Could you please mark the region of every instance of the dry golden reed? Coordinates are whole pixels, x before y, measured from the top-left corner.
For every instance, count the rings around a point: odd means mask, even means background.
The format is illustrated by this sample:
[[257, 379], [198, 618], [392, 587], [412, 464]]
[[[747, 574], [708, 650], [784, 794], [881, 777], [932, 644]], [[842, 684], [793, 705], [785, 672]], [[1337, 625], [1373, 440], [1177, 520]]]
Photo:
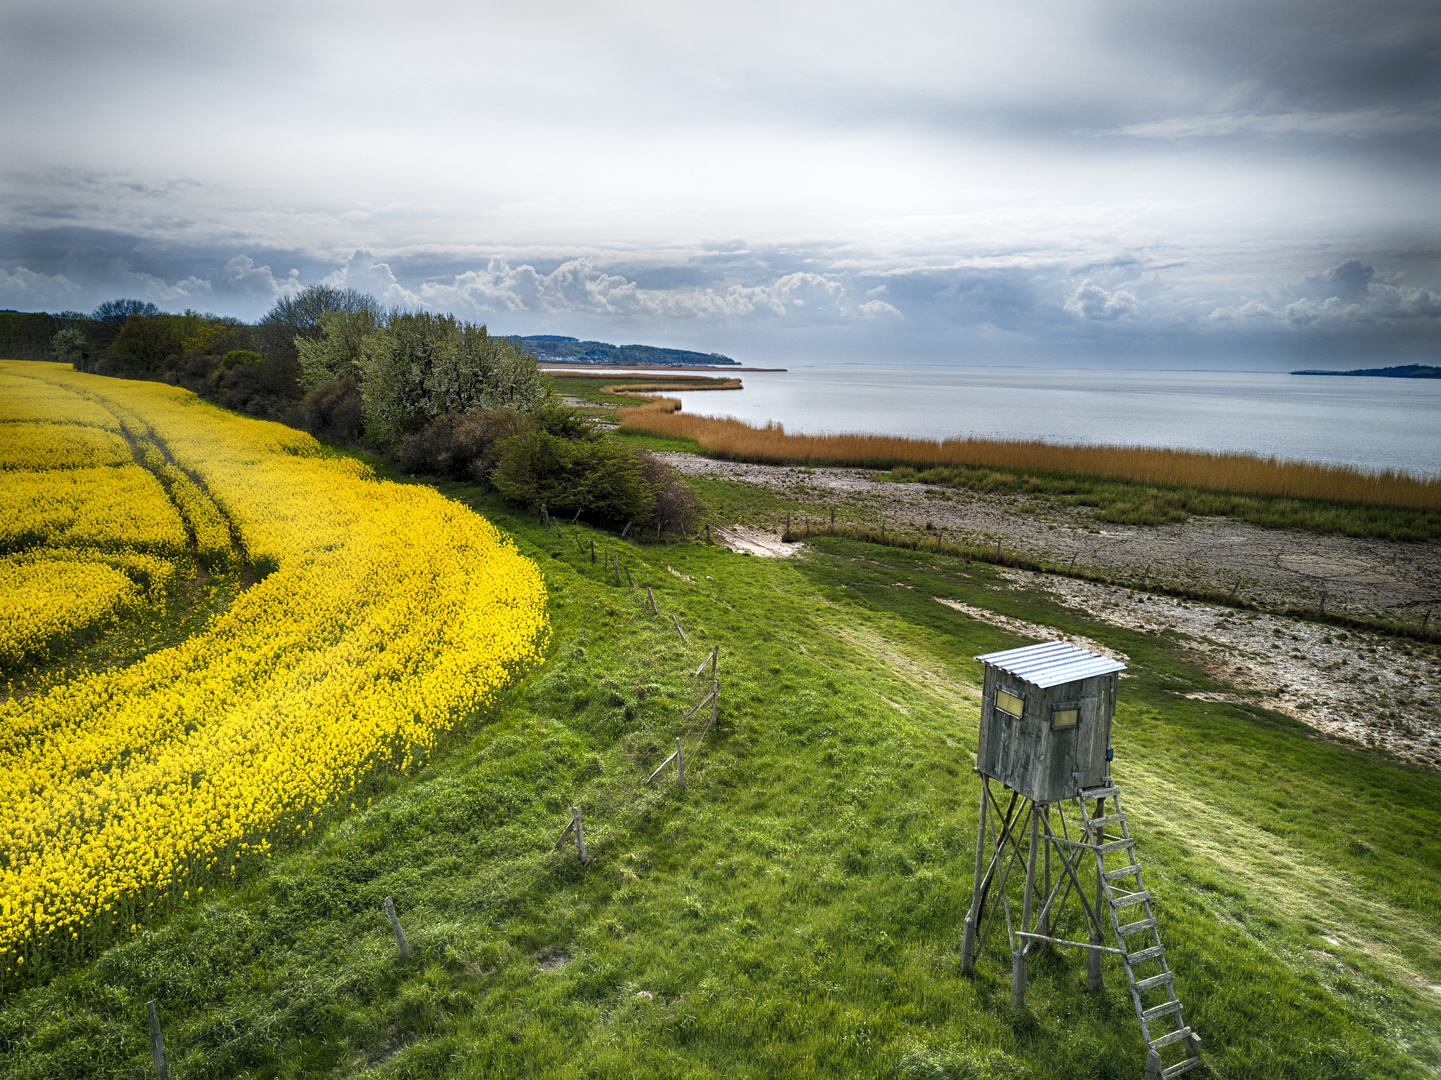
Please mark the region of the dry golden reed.
[[759, 428], [733, 418], [711, 418], [682, 413], [676, 399], [658, 399], [643, 406], [618, 409], [619, 430], [693, 439], [712, 455], [748, 461], [814, 465], [838, 465], [884, 469], [905, 465], [916, 469], [973, 467], [1078, 475], [1156, 485], [1199, 488], [1243, 494], [1437, 510], [1441, 508], [1441, 480], [1421, 479], [1393, 470], [1376, 471], [1247, 455], [1135, 446], [1054, 444], [1037, 440], [928, 439], [872, 434], [793, 435], [774, 423]]

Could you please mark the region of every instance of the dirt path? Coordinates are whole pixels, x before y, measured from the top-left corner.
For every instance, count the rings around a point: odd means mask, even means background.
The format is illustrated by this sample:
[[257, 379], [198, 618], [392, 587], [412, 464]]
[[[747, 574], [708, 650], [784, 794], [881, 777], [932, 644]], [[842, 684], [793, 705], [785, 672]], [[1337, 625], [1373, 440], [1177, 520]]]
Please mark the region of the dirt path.
[[878, 480], [871, 471], [843, 468], [808, 469], [717, 461], [684, 452], [661, 455], [684, 474], [741, 481], [824, 506], [833, 506], [866, 521], [917, 532], [935, 530], [947, 540], [991, 546], [999, 540], [1006, 551], [1058, 563], [1071, 562], [1106, 574], [1206, 590], [1236, 591], [1238, 596], [1269, 606], [1316, 606], [1353, 615], [1399, 617], [1419, 621], [1433, 603], [1441, 619], [1441, 542], [1399, 543], [1263, 529], [1219, 518], [1194, 518], [1177, 526], [1133, 527], [1099, 523], [1083, 508], [1059, 508], [1020, 496], [994, 496]]

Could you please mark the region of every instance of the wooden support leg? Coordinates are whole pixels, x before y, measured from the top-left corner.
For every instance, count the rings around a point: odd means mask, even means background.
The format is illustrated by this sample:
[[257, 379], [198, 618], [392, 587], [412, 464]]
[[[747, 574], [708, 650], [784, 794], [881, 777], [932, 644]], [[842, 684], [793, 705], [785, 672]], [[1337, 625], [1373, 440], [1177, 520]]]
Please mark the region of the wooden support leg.
[[[1031, 815], [1026, 877], [1024, 889], [1021, 925], [1024, 930], [1030, 931], [1035, 885], [1039, 822], [1039, 814], [1034, 807]], [[1027, 943], [1014, 946], [1012, 982], [1012, 1006], [1018, 1008], [1024, 1007], [1026, 992], [1026, 962]]]
[[[1103, 863], [1098, 861], [1095, 893], [1094, 922], [1090, 929], [1089, 942], [1094, 945], [1104, 945], [1104, 929], [1101, 923], [1103, 907], [1105, 901], [1102, 874]], [[1094, 993], [1104, 991], [1102, 968], [1103, 953], [1094, 949], [1088, 952], [1087, 969], [1087, 991]], [[1096, 817], [1104, 815], [1104, 798], [1097, 801]], [[1104, 827], [1098, 830], [1093, 842], [1100, 844], [1104, 839]]]
[[1155, 1050], [1148, 1050], [1147, 1062], [1144, 1075], [1147, 1080], [1160, 1080], [1163, 1074], [1160, 1056]]
[[987, 833], [989, 794], [988, 790], [989, 778], [983, 776], [977, 845], [972, 899], [964, 924], [961, 965], [962, 974], [968, 974], [973, 971], [976, 959], [975, 950], [977, 931], [980, 915], [983, 878], [990, 854], [987, 843]]
[[[1044, 844], [1044, 886], [1043, 897], [1050, 898], [1052, 891], [1051, 852], [1052, 844], [1048, 841], [1051, 834], [1049, 812], [1049, 804], [1042, 808], [1047, 840]], [[1037, 933], [1050, 936], [1051, 912], [1048, 906], [1038, 921]], [[1037, 943], [1043, 948], [1048, 947], [1043, 943]]]

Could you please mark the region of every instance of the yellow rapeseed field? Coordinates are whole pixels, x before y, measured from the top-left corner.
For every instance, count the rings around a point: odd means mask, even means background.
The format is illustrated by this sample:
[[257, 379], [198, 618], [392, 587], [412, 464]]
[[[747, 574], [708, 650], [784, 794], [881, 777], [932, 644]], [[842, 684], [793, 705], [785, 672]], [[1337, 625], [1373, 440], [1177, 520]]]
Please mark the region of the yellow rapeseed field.
[[48, 559], [35, 559], [24, 562], [0, 561], [0, 610], [5, 613], [0, 625], [0, 670], [12, 670], [25, 661], [44, 662], [51, 644], [64, 641], [109, 619], [125, 602], [132, 602], [139, 597], [139, 589], [123, 571], [101, 563]]
[[[358, 781], [425, 758], [441, 733], [482, 708], [538, 655], [546, 640], [545, 593], [540, 571], [488, 522], [430, 489], [381, 482], [361, 462], [333, 456], [303, 432], [227, 414], [174, 387], [85, 376], [60, 365], [0, 361], [0, 389], [9, 403], [0, 438], [11, 466], [0, 497], [0, 548], [17, 567], [48, 557], [106, 563], [155, 589], [159, 560], [193, 573], [195, 556], [234, 556], [251, 585], [197, 634], [128, 666], [94, 671], [0, 701], [0, 973], [15, 973], [135, 924], [173, 894], [195, 889], [281, 838], [305, 832], [318, 812], [347, 802]], [[76, 460], [72, 447], [89, 445], [102, 456], [108, 444], [69, 437], [70, 429], [125, 433], [132, 463], [98, 466]], [[174, 536], [162, 537], [159, 499], [175, 522], [185, 547], [172, 555]], [[47, 427], [62, 434], [47, 448], [34, 433], [58, 415], [71, 419]], [[15, 416], [17, 399], [45, 415]], [[95, 423], [94, 405], [117, 422]], [[9, 396], [16, 383], [31, 384], [26, 395]]]

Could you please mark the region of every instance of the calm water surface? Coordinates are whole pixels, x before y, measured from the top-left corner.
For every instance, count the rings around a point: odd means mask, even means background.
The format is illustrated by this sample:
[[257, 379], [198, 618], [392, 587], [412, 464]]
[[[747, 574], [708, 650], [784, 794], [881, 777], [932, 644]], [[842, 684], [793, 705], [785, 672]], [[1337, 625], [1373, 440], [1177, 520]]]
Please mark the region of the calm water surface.
[[1441, 381], [1230, 372], [1121, 371], [846, 365], [796, 366], [786, 372], [745, 372], [741, 392], [681, 392], [684, 410], [704, 415], [737, 417], [753, 423], [778, 422], [794, 433], [871, 432], [936, 438], [963, 437], [1037, 439], [1070, 443], [1126, 444], [1237, 452], [1380, 469], [1396, 469], [1422, 476], [1441, 476]]

